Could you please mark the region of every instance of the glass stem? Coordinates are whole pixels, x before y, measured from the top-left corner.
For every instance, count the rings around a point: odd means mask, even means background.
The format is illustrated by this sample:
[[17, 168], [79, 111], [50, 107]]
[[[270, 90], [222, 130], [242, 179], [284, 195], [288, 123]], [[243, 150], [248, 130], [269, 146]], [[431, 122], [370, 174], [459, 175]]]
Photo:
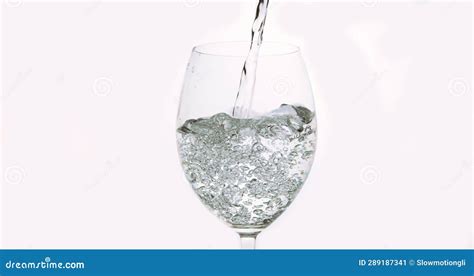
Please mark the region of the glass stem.
[[256, 240], [257, 234], [239, 233], [241, 244], [241, 249], [255, 249], [256, 245]]

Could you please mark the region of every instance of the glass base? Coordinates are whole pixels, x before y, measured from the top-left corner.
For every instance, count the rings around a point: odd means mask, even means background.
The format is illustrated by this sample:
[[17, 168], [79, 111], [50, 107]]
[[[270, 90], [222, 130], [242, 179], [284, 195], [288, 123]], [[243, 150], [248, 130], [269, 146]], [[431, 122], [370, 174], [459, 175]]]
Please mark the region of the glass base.
[[247, 228], [235, 227], [231, 227], [241, 236], [257, 236], [260, 232], [264, 230], [264, 228]]
[[255, 249], [256, 247], [256, 239], [258, 235], [263, 229], [264, 228], [235, 228], [234, 226], [235, 231], [239, 234], [241, 243], [241, 249]]

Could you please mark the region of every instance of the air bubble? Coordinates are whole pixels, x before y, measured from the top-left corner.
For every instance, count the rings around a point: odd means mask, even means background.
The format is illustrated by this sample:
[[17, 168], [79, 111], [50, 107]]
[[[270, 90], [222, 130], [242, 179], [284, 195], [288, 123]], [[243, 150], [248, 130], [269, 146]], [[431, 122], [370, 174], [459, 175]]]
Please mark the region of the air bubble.
[[229, 224], [250, 227], [267, 225], [286, 209], [302, 185], [311, 165], [314, 150], [315, 132], [309, 121], [306, 125], [309, 114], [303, 108], [286, 105], [280, 109], [264, 117], [248, 119], [236, 119], [224, 113], [217, 114], [212, 117], [186, 121], [177, 131], [179, 153], [186, 176], [203, 203]]

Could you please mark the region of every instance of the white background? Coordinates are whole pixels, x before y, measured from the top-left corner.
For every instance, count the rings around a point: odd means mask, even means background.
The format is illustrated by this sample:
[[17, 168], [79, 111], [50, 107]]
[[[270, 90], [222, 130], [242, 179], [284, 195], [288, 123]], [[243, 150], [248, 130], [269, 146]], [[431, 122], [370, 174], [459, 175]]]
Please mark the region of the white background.
[[[239, 2], [176, 1], [164, 2], [139, 2], [37, 3], [8, 0], [3, 3], [1, 18], [2, 75], [1, 146], [2, 165], [1, 208], [1, 247], [6, 248], [238, 248], [237, 235], [205, 209], [185, 180], [180, 168], [175, 143], [175, 120], [181, 84], [192, 46], [211, 41], [247, 40], [255, 9], [255, 1]], [[344, 2], [276, 2], [271, 4], [264, 39], [290, 42], [301, 46], [315, 91], [319, 130], [318, 152], [310, 177], [292, 206], [258, 238], [258, 248], [472, 248], [472, 47], [472, 3], [459, 1], [434, 2], [426, 1], [390, 3], [376, 1]]]

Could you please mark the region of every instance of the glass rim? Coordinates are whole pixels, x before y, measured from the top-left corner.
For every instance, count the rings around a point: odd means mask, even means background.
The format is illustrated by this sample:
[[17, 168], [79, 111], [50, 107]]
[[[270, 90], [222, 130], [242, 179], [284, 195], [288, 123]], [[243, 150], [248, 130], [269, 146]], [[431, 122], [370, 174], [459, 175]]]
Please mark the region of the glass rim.
[[[225, 57], [246, 57], [250, 46], [250, 41], [220, 41], [214, 42], [205, 43], [194, 46], [192, 51], [202, 55]], [[262, 44], [259, 55], [259, 57], [274, 56], [284, 56], [294, 54], [300, 52], [300, 47], [291, 43], [274, 41], [264, 41]], [[230, 48], [234, 47], [234, 50]], [[236, 48], [241, 48], [239, 49], [235, 49]]]

